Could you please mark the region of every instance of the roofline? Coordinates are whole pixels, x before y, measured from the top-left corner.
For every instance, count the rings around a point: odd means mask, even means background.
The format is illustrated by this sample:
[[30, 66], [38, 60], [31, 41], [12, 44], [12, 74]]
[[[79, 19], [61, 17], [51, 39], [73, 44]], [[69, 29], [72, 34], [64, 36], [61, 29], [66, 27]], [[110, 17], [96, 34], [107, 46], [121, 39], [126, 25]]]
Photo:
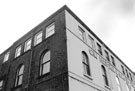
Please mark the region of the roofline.
[[68, 7], [65, 5], [52, 14], [47, 18], [37, 25], [35, 25], [37, 26], [31, 29], [31, 30], [24, 34], [24, 35], [14, 42], [13, 41], [13, 45], [12, 43], [11, 46], [2, 52], [1, 51], [0, 56], [8, 50], [13, 46], [19, 41], [26, 36], [30, 35], [28, 34], [33, 34], [34, 29], [35, 30], [40, 26], [41, 26], [50, 19], [58, 14], [66, 9]]
[[125, 65], [129, 71], [130, 70], [134, 75], [134, 72], [121, 60], [109, 47], [96, 35], [84, 22], [76, 15], [75, 14], [73, 11], [71, 11], [66, 5], [62, 8], [65, 8], [73, 17], [87, 29], [95, 38], [96, 36], [96, 38], [100, 43], [104, 45], [104, 47], [110, 51], [123, 65], [124, 63], [124, 67]]
[[[103, 44], [105, 48], [109, 50], [123, 65], [124, 63], [124, 67], [125, 65], [134, 75], [134, 73], [121, 59], [107, 46], [94, 32], [80, 19], [74, 12], [69, 9], [67, 5], [65, 5], [52, 14], [47, 18], [44, 20], [39, 24], [27, 33], [20, 38], [10, 46], [7, 50], [9, 49], [14, 45], [20, 40], [24, 37], [32, 33], [33, 33], [34, 30], [46, 22], [50, 19], [58, 14], [63, 11], [66, 10], [80, 23], [95, 37], [96, 37], [99, 42], [101, 42], [101, 44]], [[0, 56], [5, 52], [5, 51], [1, 53]]]
[[37, 27], [38, 29], [40, 25], [41, 26], [46, 22], [58, 14], [66, 9], [68, 7], [65, 5], [59, 9], [55, 12], [45, 19], [40, 23], [33, 28], [28, 32], [21, 37], [16, 41], [15, 40], [14, 44], [20, 40], [24, 37], [29, 35], [29, 34], [33, 33], [33, 31], [37, 29]]

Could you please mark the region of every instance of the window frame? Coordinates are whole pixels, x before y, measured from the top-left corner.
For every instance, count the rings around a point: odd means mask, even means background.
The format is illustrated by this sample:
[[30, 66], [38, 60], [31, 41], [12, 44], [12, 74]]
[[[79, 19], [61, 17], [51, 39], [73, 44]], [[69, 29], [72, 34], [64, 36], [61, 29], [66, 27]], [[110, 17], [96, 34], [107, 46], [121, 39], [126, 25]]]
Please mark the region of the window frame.
[[131, 89], [128, 84], [127, 82], [126, 85], [127, 91], [131, 91]]
[[122, 91], [120, 81], [117, 75], [115, 78], [117, 85], [117, 87], [118, 91]]
[[9, 60], [10, 52], [7, 52], [4, 57], [3, 63]]
[[[41, 29], [39, 32], [35, 34], [34, 39], [34, 46], [35, 46], [41, 43], [43, 39], [43, 31]], [[40, 35], [41, 33], [41, 37]], [[39, 38], [38, 39], [38, 37], [39, 37]]]
[[130, 79], [132, 81], [133, 81], [131, 73], [129, 73]]
[[[55, 22], [53, 22], [47, 26], [45, 30], [47, 30], [45, 31], [45, 38], [47, 38], [53, 35], [53, 34], [55, 34]], [[50, 35], [49, 33], [51, 33]], [[53, 27], [53, 28], [52, 27]], [[52, 28], [52, 29], [51, 28]], [[51, 29], [51, 30], [50, 30]]]
[[89, 34], [88, 36], [88, 40], [89, 46], [93, 49], [95, 49], [95, 45], [94, 38], [92, 38]]
[[121, 64], [122, 72], [124, 75], [126, 74], [125, 71], [123, 64], [122, 66]]
[[108, 51], [104, 50], [105, 54], [105, 56], [106, 60], [110, 62], [109, 53]]
[[2, 89], [4, 81], [2, 80], [0, 80], [0, 91]]
[[97, 48], [98, 46], [97, 50], [100, 55], [103, 55], [102, 50], [102, 48], [100, 44], [98, 42], [97, 44]]
[[86, 42], [86, 35], [84, 30], [79, 26], [78, 27], [79, 32], [78, 35], [79, 33], [79, 38], [85, 42]]
[[126, 76], [129, 78], [128, 70], [126, 69], [125, 68], [126, 74]]
[[[22, 47], [20, 44], [16, 49], [15, 54], [15, 58], [19, 57], [21, 55]], [[19, 50], [19, 51], [18, 52], [18, 50]]]
[[111, 56], [111, 59], [113, 66], [116, 66], [115, 60], [113, 56]]
[[[46, 51], [42, 53], [40, 60], [40, 65], [39, 76], [42, 76], [47, 74], [50, 73], [50, 69], [51, 57], [51, 51], [50, 50], [46, 50]], [[45, 69], [44, 71], [45, 64], [46, 65], [49, 64], [49, 71], [46, 71], [46, 73], [44, 73]], [[49, 60], [45, 61], [46, 62], [43, 61], [45, 56], [46, 56], [48, 52], [49, 54]], [[47, 55], [47, 57], [48, 57], [48, 56]], [[47, 65], [47, 67], [48, 67], [48, 66]]]
[[101, 64], [102, 74], [103, 72], [102, 76], [105, 84], [105, 86], [109, 86], [109, 83], [108, 76], [106, 68], [102, 65]]
[[[33, 38], [28, 38], [30, 39], [26, 40], [24, 48], [24, 52], [25, 52], [31, 49], [32, 39]], [[31, 42], [30, 43], [30, 44], [27, 43]]]
[[82, 57], [83, 69], [84, 75], [91, 76], [91, 72], [90, 67], [88, 55], [87, 56], [86, 52], [82, 51]]
[[[17, 69], [15, 79], [15, 85], [13, 86], [17, 87], [21, 85], [22, 85], [24, 73], [24, 65], [22, 63]], [[22, 72], [20, 71], [22, 70]], [[21, 80], [21, 84], [20, 82]], [[21, 72], [21, 75], [20, 73]]]

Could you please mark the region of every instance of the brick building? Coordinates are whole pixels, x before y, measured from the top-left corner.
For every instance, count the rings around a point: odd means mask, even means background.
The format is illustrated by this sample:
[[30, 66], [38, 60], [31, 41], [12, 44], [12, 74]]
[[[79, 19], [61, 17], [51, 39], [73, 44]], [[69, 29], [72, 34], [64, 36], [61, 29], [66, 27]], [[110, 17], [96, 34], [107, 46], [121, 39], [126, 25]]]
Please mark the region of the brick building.
[[131, 69], [124, 64], [119, 57], [108, 48], [101, 39], [100, 39], [74, 14], [67, 6], [63, 6], [62, 8], [57, 11], [29, 32], [19, 39], [10, 47], [0, 55], [0, 91], [135, 91], [135, 79], [134, 74]]

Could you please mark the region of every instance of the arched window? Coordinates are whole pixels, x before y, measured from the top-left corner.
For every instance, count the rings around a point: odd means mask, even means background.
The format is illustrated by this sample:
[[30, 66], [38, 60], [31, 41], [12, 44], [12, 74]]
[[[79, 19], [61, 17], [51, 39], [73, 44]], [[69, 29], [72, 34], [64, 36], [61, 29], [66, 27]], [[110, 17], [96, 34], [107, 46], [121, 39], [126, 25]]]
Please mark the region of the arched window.
[[0, 83], [0, 91], [2, 88], [3, 84], [3, 80], [1, 80]]
[[40, 76], [50, 72], [50, 56], [51, 52], [49, 50], [43, 54], [41, 58], [40, 65]]
[[24, 69], [24, 65], [20, 65], [18, 69], [17, 70], [16, 77], [15, 86], [21, 85], [22, 84], [23, 76]]
[[109, 86], [107, 75], [107, 73], [105, 68], [102, 64], [101, 68], [102, 68], [103, 75], [102, 75], [106, 86]]
[[82, 60], [84, 71], [85, 74], [90, 76], [91, 75], [90, 70], [88, 57], [86, 53], [84, 52], [82, 52]]
[[130, 91], [130, 88], [128, 84], [126, 84], [127, 91]]
[[118, 77], [116, 75], [116, 80], [118, 91], [121, 91], [120, 83]]

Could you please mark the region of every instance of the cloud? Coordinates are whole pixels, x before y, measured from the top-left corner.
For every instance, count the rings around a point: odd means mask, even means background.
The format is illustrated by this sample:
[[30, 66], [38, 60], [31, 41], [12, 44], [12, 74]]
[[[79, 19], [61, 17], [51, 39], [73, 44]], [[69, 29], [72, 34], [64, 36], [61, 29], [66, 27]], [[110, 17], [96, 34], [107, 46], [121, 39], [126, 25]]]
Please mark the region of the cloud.
[[135, 13], [134, 10], [135, 12], [135, 0], [105, 0], [103, 1], [107, 2], [108, 6], [106, 6], [112, 8], [110, 9], [116, 12], [114, 13], [120, 14], [125, 16], [126, 15], [131, 15]]
[[99, 7], [101, 4], [104, 5], [104, 9], [107, 10], [109, 10], [111, 12], [112, 10], [113, 13], [122, 14], [120, 15], [134, 14], [135, 12], [135, 0], [92, 0], [90, 3], [90, 5], [97, 7]]
[[[92, 0], [87, 4], [91, 11], [91, 12], [100, 12], [98, 16], [94, 17], [95, 19], [94, 23], [95, 23], [96, 26], [94, 30], [98, 31], [97, 32], [97, 34], [101, 35], [104, 39], [108, 39], [113, 33], [115, 31], [117, 31], [116, 27], [121, 20], [123, 20], [129, 22], [131, 21], [129, 20], [135, 17], [134, 13], [135, 15], [135, 0]], [[93, 11], [92, 10], [93, 8]]]

